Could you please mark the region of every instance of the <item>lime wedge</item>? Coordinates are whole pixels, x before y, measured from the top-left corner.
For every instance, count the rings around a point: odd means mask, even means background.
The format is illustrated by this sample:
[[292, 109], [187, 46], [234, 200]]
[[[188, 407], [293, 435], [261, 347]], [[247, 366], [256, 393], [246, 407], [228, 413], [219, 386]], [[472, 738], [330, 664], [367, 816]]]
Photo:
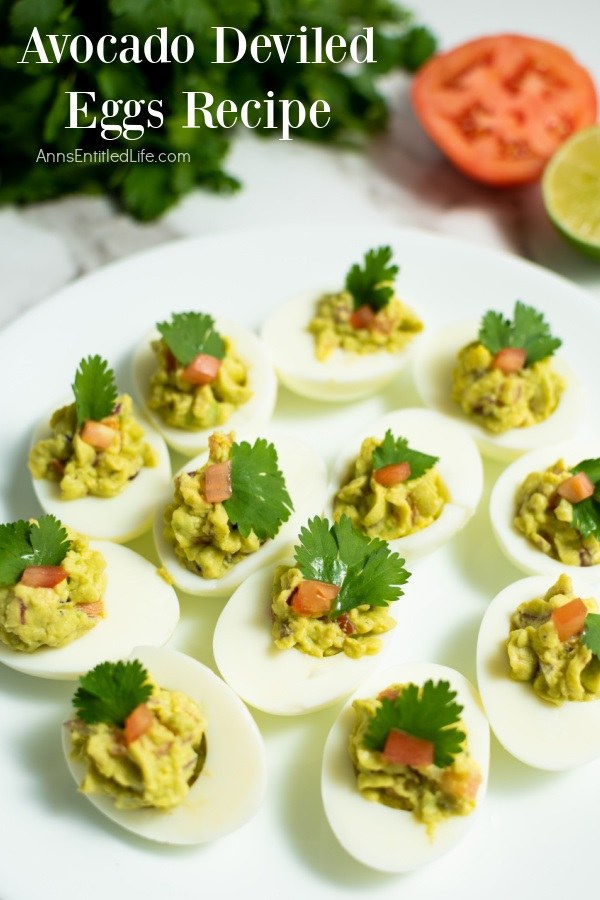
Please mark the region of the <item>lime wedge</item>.
[[542, 183], [543, 199], [547, 214], [559, 232], [580, 251], [593, 258], [600, 259], [600, 125], [596, 125], [576, 133], [562, 145], [552, 157], [545, 170]]

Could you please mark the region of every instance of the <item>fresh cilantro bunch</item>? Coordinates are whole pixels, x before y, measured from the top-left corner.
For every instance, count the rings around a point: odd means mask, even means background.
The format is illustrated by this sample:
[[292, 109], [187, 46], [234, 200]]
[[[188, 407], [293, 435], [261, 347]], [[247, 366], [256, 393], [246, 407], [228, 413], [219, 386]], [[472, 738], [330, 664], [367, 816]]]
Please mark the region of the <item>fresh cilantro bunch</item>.
[[404, 560], [396, 553], [390, 551], [388, 544], [382, 540], [369, 538], [354, 528], [348, 516], [342, 516], [341, 521], [330, 526], [327, 519], [315, 516], [299, 533], [300, 542], [295, 548], [296, 565], [305, 579], [321, 581], [339, 586], [340, 590], [333, 602], [329, 616], [335, 618], [362, 604], [373, 606], [386, 606], [403, 594], [401, 587], [411, 575], [404, 567]]
[[28, 522], [21, 520], [12, 523], [0, 525], [0, 585], [12, 585], [18, 582], [26, 568], [30, 566], [57, 566], [62, 563], [71, 546], [66, 530], [53, 515], [44, 515], [36, 522]]
[[389, 428], [385, 434], [383, 442], [373, 451], [372, 462], [373, 470], [403, 462], [407, 462], [410, 466], [410, 478], [414, 479], [422, 476], [438, 462], [440, 458], [410, 449], [407, 439], [402, 437], [395, 438]]
[[114, 372], [110, 369], [106, 360], [102, 359], [98, 354], [81, 360], [72, 387], [75, 399], [77, 422], [79, 426], [83, 425], [87, 420], [98, 421], [112, 413], [117, 397], [117, 390], [115, 382]]
[[186, 367], [191, 362], [200, 354], [206, 354], [222, 360], [225, 353], [225, 346], [222, 338], [214, 328], [215, 322], [210, 315], [197, 312], [175, 313], [169, 322], [163, 322], [157, 323], [157, 329], [179, 364]]
[[253, 445], [245, 441], [232, 444], [230, 453], [232, 497], [222, 502], [231, 523], [236, 525], [242, 536], [247, 537], [252, 530], [261, 541], [274, 537], [282, 523], [287, 521], [293, 509], [293, 505], [286, 488], [285, 479], [278, 466], [278, 459], [275, 447], [264, 438], [258, 438]]
[[78, 718], [86, 724], [104, 723], [123, 727], [126, 719], [135, 708], [149, 698], [152, 692], [152, 686], [148, 679], [148, 674], [139, 660], [131, 661], [103, 662], [80, 678], [79, 686], [72, 699]]
[[600, 541], [600, 458], [584, 460], [570, 470], [574, 473], [584, 472], [594, 485], [595, 489], [593, 495], [573, 505], [573, 515], [572, 524], [580, 533], [584, 537], [594, 537]]
[[393, 699], [383, 697], [365, 732], [363, 741], [366, 747], [373, 750], [383, 751], [389, 732], [394, 729], [403, 731], [411, 735], [431, 742], [434, 746], [434, 764], [439, 767], [446, 767], [452, 764], [454, 756], [459, 753], [466, 738], [466, 734], [456, 727], [463, 707], [455, 702], [456, 692], [450, 689], [450, 682], [428, 680], [421, 688], [411, 683], [405, 686], [401, 693]]
[[366, 305], [376, 311], [385, 307], [394, 293], [393, 282], [399, 270], [398, 265], [390, 265], [392, 258], [392, 249], [388, 246], [383, 246], [376, 249], [372, 249], [366, 252], [363, 267], [355, 263], [346, 274], [345, 288], [352, 296], [354, 310]]
[[562, 341], [552, 336], [543, 315], [532, 307], [526, 305], [520, 301], [516, 302], [512, 321], [505, 318], [500, 312], [488, 311], [482, 318], [478, 336], [480, 342], [494, 355], [504, 348], [520, 348], [526, 352], [526, 365], [530, 365], [553, 354], [556, 349], [561, 346]]
[[581, 638], [582, 642], [591, 650], [594, 655], [600, 659], [600, 614], [588, 613], [585, 619], [584, 629]]

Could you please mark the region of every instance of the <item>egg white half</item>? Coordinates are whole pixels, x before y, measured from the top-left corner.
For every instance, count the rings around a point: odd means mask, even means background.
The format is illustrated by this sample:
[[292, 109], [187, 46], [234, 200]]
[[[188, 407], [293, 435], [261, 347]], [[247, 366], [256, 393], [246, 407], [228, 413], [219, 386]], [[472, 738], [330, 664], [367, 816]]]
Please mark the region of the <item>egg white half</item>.
[[[381, 652], [353, 660], [343, 653], [320, 659], [293, 648], [283, 650], [276, 647], [271, 634], [271, 590], [275, 568], [268, 567], [250, 576], [239, 586], [225, 606], [216, 624], [213, 642], [213, 650], [216, 663], [224, 679], [241, 698], [256, 708], [275, 715], [300, 715], [331, 705], [351, 693], [384, 659], [395, 630], [377, 636], [382, 642]], [[400, 597], [386, 608], [393, 617]], [[291, 558], [284, 561], [285, 565], [294, 565]]]
[[543, 448], [527, 454], [509, 465], [495, 483], [490, 499], [490, 516], [493, 530], [501, 548], [510, 561], [520, 569], [529, 574], [548, 574], [557, 577], [563, 572], [583, 578], [594, 579], [600, 577], [600, 566], [583, 567], [565, 564], [547, 555], [537, 548], [512, 524], [515, 514], [515, 500], [517, 489], [530, 473], [544, 470], [562, 458], [567, 466], [575, 465], [585, 459], [596, 458], [600, 453], [600, 440], [581, 439]]
[[[222, 578], [208, 579], [186, 568], [178, 558], [173, 547], [164, 536], [164, 510], [173, 498], [173, 487], [171, 484], [157, 507], [154, 523], [154, 538], [157, 551], [163, 565], [179, 588], [193, 595], [206, 596], [210, 595], [227, 596], [246, 578], [253, 572], [284, 556], [294, 544], [301, 526], [309, 516], [320, 513], [326, 490], [326, 465], [312, 447], [296, 439], [277, 433], [266, 433], [262, 431], [260, 436], [273, 443], [277, 452], [279, 467], [285, 478], [286, 486], [294, 508], [287, 522], [283, 523], [274, 538], [266, 540], [256, 552], [249, 555], [231, 567]], [[197, 470], [206, 463], [209, 455], [206, 451], [188, 462], [178, 473]], [[235, 439], [238, 443], [245, 440], [253, 445], [258, 435], [236, 435]]]
[[[45, 512], [52, 514], [62, 522], [91, 538], [116, 541], [121, 543], [132, 539], [150, 528], [157, 503], [171, 481], [171, 467], [168, 449], [161, 435], [144, 423], [144, 438], [156, 454], [158, 464], [153, 467], [143, 467], [137, 476], [129, 482], [119, 494], [109, 498], [90, 496], [69, 500], [61, 499], [59, 484], [50, 480], [32, 478], [33, 487], [39, 502]], [[40, 440], [51, 437], [49, 423], [51, 412], [38, 425], [33, 435], [32, 446]], [[68, 399], [55, 405], [53, 410], [72, 402]], [[138, 421], [143, 421], [135, 408], [132, 413]]]
[[335, 497], [360, 451], [362, 441], [368, 437], [383, 438], [389, 428], [395, 437], [405, 437], [411, 449], [439, 457], [436, 466], [450, 493], [450, 501], [445, 504], [439, 517], [427, 527], [412, 534], [389, 542], [390, 548], [409, 561], [431, 552], [454, 536], [469, 520], [477, 508], [483, 488], [483, 469], [480, 455], [473, 439], [451, 420], [432, 410], [415, 408], [394, 411], [369, 424], [347, 441], [337, 455], [329, 486], [325, 514], [332, 522]]
[[[565, 770], [593, 760], [600, 755], [600, 701], [575, 702], [566, 700], [559, 708], [537, 697], [530, 683], [512, 681], [505, 644], [509, 634], [511, 615], [521, 603], [543, 596], [556, 580], [554, 575], [536, 575], [513, 583], [500, 592], [489, 605], [481, 623], [477, 647], [477, 678], [482, 700], [493, 731], [500, 742], [510, 754], [530, 766], [547, 770]], [[586, 579], [571, 575], [575, 594], [582, 597], [593, 597], [600, 602], [600, 576], [595, 586]]]
[[[207, 755], [203, 769], [184, 800], [172, 810], [121, 810], [116, 808], [111, 797], [100, 794], [85, 795], [94, 806], [118, 825], [147, 839], [170, 844], [195, 844], [214, 840], [241, 827], [255, 814], [263, 799], [266, 789], [266, 757], [262, 737], [248, 710], [230, 688], [209, 669], [198, 661], [171, 649], [151, 647], [135, 647], [128, 658], [140, 660], [159, 687], [183, 692], [196, 702], [206, 720]], [[85, 776], [86, 766], [71, 759], [71, 740], [68, 727], [64, 726], [62, 732], [63, 748], [67, 764], [78, 786]]]
[[[271, 418], [276, 401], [277, 387], [277, 378], [265, 344], [250, 330], [231, 320], [218, 318], [215, 323], [216, 331], [232, 340], [236, 353], [248, 367], [248, 383], [253, 393], [248, 402], [238, 407], [221, 427], [227, 430], [258, 429]], [[147, 334], [136, 350], [133, 360], [133, 378], [137, 399], [156, 429], [162, 434], [169, 445], [186, 456], [198, 454], [208, 446], [208, 437], [215, 430], [215, 426], [195, 431], [188, 431], [170, 426], [155, 412], [146, 406], [150, 380], [157, 367], [156, 357], [151, 346], [152, 341], [160, 338], [159, 332], [155, 330]]]
[[[322, 799], [329, 824], [343, 848], [360, 862], [374, 869], [397, 873], [415, 869], [440, 857], [456, 845], [476, 822], [486, 792], [489, 766], [489, 728], [477, 693], [468, 680], [455, 670], [432, 663], [407, 662], [381, 669], [369, 677], [344, 705], [329, 734], [324, 748], [321, 782]], [[356, 778], [347, 747], [355, 718], [352, 703], [355, 699], [374, 697], [383, 689], [394, 683], [413, 683], [421, 685], [429, 679], [448, 681], [457, 694], [456, 701], [463, 706], [462, 718], [467, 736], [470, 753], [480, 768], [482, 780], [478, 790], [475, 810], [467, 816], [452, 816], [442, 821], [436, 828], [433, 838], [428, 836], [425, 826], [416, 820], [411, 812], [390, 808], [361, 796], [356, 784]]]
[[324, 363], [316, 358], [314, 336], [306, 330], [315, 313], [316, 302], [325, 291], [304, 294], [278, 307], [266, 320], [260, 333], [268, 347], [280, 380], [288, 388], [298, 394], [313, 399], [325, 401], [347, 401], [371, 394], [391, 381], [408, 364], [420, 335], [416, 333], [402, 351], [391, 353], [385, 351], [363, 354], [352, 353], [337, 348]]
[[451, 398], [452, 375], [459, 351], [467, 344], [475, 340], [479, 329], [478, 322], [445, 327], [424, 337], [419, 346], [413, 371], [416, 388], [425, 405], [453, 418], [476, 440], [482, 452], [491, 458], [503, 461], [513, 459], [523, 453], [561, 440], [565, 434], [574, 434], [581, 423], [583, 407], [583, 391], [573, 371], [563, 358], [555, 355], [552, 359], [552, 368], [566, 381], [566, 387], [554, 412], [546, 420], [533, 426], [512, 429], [497, 435], [490, 433], [467, 416]]
[[132, 647], [141, 642], [151, 645], [163, 645], [172, 636], [179, 619], [179, 604], [175, 591], [157, 574], [155, 566], [130, 549], [108, 542], [90, 542], [91, 548], [100, 552], [106, 561], [107, 585], [104, 596], [105, 616], [88, 632], [65, 646], [57, 648], [41, 648], [31, 653], [14, 650], [0, 643], [0, 662], [16, 670], [30, 675], [53, 679], [74, 680], [103, 660], [116, 660], [128, 655]]

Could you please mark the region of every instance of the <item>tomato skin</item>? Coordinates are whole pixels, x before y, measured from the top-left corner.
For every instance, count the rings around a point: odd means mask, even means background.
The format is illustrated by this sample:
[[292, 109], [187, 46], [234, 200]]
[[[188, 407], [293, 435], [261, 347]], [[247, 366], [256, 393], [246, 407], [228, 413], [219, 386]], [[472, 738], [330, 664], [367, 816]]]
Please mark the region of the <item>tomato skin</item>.
[[38, 565], [26, 567], [21, 576], [19, 583], [25, 586], [37, 588], [39, 587], [48, 588], [52, 588], [63, 581], [68, 577], [67, 571], [61, 566], [48, 566]]
[[418, 72], [413, 81], [412, 98], [414, 110], [423, 128], [454, 165], [469, 177], [495, 187], [522, 185], [539, 178], [547, 161], [561, 143], [576, 131], [596, 122], [598, 102], [594, 84], [588, 72], [564, 49], [552, 43], [523, 35], [501, 34], [472, 40], [431, 58]]
[[412, 735], [397, 729], [390, 729], [381, 756], [388, 762], [396, 765], [427, 766], [433, 764], [434, 758], [434, 746], [432, 742]]
[[576, 504], [592, 496], [595, 490], [595, 485], [584, 472], [580, 472], [568, 478], [557, 487], [556, 493], [572, 504]]
[[298, 586], [292, 594], [288, 601], [293, 611], [299, 616], [314, 617], [320, 617], [330, 612], [333, 602], [341, 589], [337, 586], [329, 583], [316, 580], [304, 579]]
[[154, 715], [148, 706], [144, 703], [137, 705], [125, 720], [124, 729], [124, 739], [126, 746], [130, 746], [131, 744], [142, 736], [151, 728], [154, 721]]
[[583, 629], [588, 610], [581, 599], [577, 598], [553, 610], [551, 616], [552, 621], [556, 629], [560, 641], [565, 641], [581, 633]]

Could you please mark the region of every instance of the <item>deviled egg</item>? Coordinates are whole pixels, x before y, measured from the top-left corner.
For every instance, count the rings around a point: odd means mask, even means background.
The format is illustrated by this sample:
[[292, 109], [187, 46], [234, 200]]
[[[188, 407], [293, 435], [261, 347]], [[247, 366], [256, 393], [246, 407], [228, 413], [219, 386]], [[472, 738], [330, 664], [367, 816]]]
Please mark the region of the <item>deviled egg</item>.
[[133, 373], [136, 395], [156, 429], [161, 432], [169, 445], [186, 456], [198, 454], [208, 446], [208, 437], [216, 427], [223, 425], [234, 430], [260, 429], [271, 417], [276, 400], [277, 378], [266, 347], [259, 337], [237, 322], [219, 317], [216, 321], [206, 314], [192, 312], [174, 314], [170, 322], [158, 323], [158, 329], [146, 335], [134, 354]]
[[[151, 696], [131, 711], [124, 710], [124, 722], [111, 724], [93, 714], [86, 717], [98, 723], [87, 726], [77, 717], [66, 722], [62, 731], [64, 755], [73, 778], [96, 808], [121, 827], [148, 839], [171, 844], [193, 844], [214, 840], [242, 826], [254, 815], [263, 799], [266, 787], [266, 765], [264, 745], [256, 724], [237, 696], [208, 668], [192, 658], [167, 648], [137, 647], [131, 652], [129, 667], [134, 665], [152, 680]], [[92, 699], [102, 701], [103, 675], [101, 666], [93, 675]], [[102, 742], [119, 750], [109, 771], [103, 765]], [[73, 700], [80, 716], [89, 705], [78, 691]], [[88, 747], [86, 731], [98, 733], [93, 751]], [[122, 777], [117, 772], [118, 758], [124, 759]], [[156, 740], [164, 742], [167, 746], [156, 746]], [[138, 773], [131, 780], [131, 770]]]
[[310, 292], [291, 300], [274, 311], [265, 322], [261, 334], [268, 347], [281, 382], [294, 392], [312, 399], [327, 401], [347, 401], [370, 394], [391, 381], [409, 361], [416, 336], [423, 328], [421, 321], [394, 293], [394, 280], [399, 267], [390, 264], [392, 252], [388, 246], [366, 252], [363, 269], [357, 263], [347, 272], [344, 289], [333, 292]]
[[[356, 527], [369, 535], [389, 541], [391, 547], [403, 557], [410, 560], [431, 552], [454, 536], [468, 521], [476, 510], [483, 489], [483, 471], [481, 459], [474, 441], [451, 420], [431, 410], [415, 408], [394, 411], [373, 422], [347, 441], [337, 456], [329, 486], [325, 514], [333, 520], [348, 514]], [[385, 451], [387, 455], [378, 470], [373, 460]], [[409, 464], [398, 460], [414, 459], [412, 475]], [[424, 477], [414, 477], [422, 468], [426, 473]], [[406, 471], [395, 474], [402, 466]], [[396, 465], [386, 463], [392, 459]]]
[[[553, 610], [565, 607], [575, 596], [590, 611], [600, 596], [600, 577], [594, 584], [577, 574], [568, 577], [562, 574], [554, 585], [555, 576], [546, 574], [529, 577], [513, 583], [500, 592], [490, 604], [482, 620], [477, 645], [477, 673], [479, 690], [492, 729], [506, 750], [527, 765], [546, 770], [565, 770], [600, 757], [600, 699], [600, 681], [600, 663], [597, 659], [586, 675], [583, 670], [589, 663], [590, 652], [585, 657], [578, 651], [579, 638], [561, 639], [554, 623]], [[565, 699], [569, 694], [578, 699]]]
[[[321, 783], [322, 796], [326, 815], [334, 834], [347, 852], [365, 865], [387, 872], [405, 872], [435, 860], [456, 845], [473, 825], [486, 791], [489, 763], [489, 729], [476, 692], [470, 683], [457, 671], [432, 663], [404, 663], [381, 669], [369, 677], [346, 703], [329, 733], [324, 750]], [[447, 764], [449, 760], [437, 760], [438, 749], [433, 740], [433, 764], [430, 755], [410, 764], [395, 762], [388, 764], [384, 753], [362, 749], [360, 731], [355, 732], [356, 714], [364, 717], [364, 711], [374, 712], [384, 697], [393, 702], [399, 688], [415, 685], [421, 700], [428, 682], [436, 694], [442, 681], [445, 685], [439, 692], [458, 704], [458, 726], [466, 740], [455, 747], [460, 756], [460, 772], [450, 772], [447, 777], [435, 761]], [[390, 796], [384, 798], [396, 803], [396, 808], [374, 799], [377, 789], [368, 787], [382, 762], [391, 772], [379, 781], [390, 785]], [[356, 765], [365, 754], [369, 770], [360, 781], [365, 793], [358, 790]], [[420, 752], [430, 742], [417, 738], [408, 742]], [[409, 787], [395, 784], [403, 773], [412, 773]], [[421, 789], [428, 793], [427, 811], [422, 804]], [[432, 811], [446, 809], [430, 819]], [[395, 730], [386, 729], [388, 738]], [[452, 808], [457, 814], [447, 814]]]

